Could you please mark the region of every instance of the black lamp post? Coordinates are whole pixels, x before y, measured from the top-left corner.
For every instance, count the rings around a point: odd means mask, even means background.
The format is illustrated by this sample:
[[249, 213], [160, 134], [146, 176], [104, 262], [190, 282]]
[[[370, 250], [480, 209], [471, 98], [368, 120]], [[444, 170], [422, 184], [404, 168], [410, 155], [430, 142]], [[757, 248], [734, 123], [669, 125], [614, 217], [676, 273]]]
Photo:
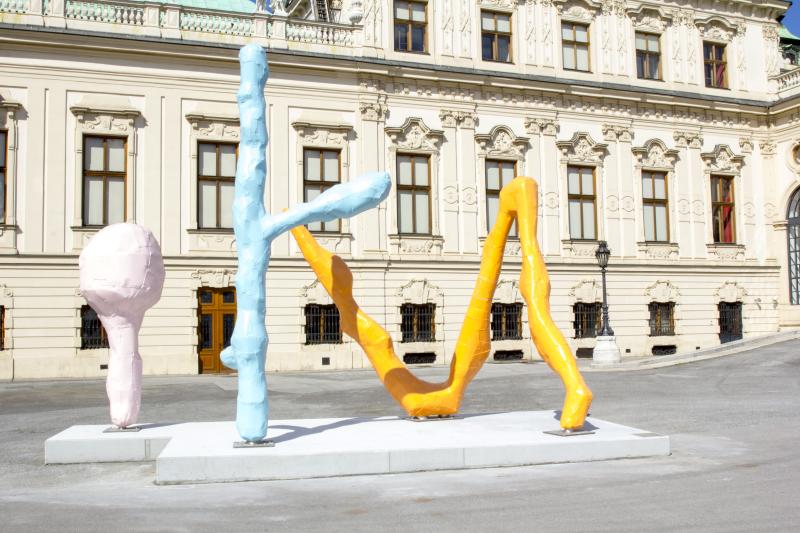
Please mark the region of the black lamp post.
[[609, 324], [609, 320], [606, 285], [606, 270], [608, 263], [610, 254], [610, 250], [607, 245], [606, 241], [600, 241], [600, 242], [595, 254], [598, 264], [601, 268], [603, 297], [602, 304], [602, 324], [599, 336], [609, 337], [615, 335]]

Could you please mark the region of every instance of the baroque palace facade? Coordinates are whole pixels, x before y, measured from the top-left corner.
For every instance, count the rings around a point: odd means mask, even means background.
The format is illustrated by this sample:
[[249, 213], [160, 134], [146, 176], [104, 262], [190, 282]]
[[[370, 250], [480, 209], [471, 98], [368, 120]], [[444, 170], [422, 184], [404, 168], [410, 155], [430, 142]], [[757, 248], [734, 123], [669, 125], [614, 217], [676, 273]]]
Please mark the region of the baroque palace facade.
[[[246, 1], [0, 0], [0, 379], [102, 376], [108, 357], [104, 332], [78, 290], [78, 255], [102, 225], [126, 220], [148, 227], [160, 241], [168, 272], [162, 299], [145, 317], [140, 340], [146, 374], [220, 372], [218, 353], [231, 332], [235, 311], [235, 244], [229, 213], [239, 133], [236, 99], [239, 46], [256, 41], [268, 49], [271, 74], [266, 90], [269, 135], [267, 207], [273, 213], [368, 171], [389, 170], [395, 183], [388, 202], [355, 218], [311, 227], [323, 245], [344, 258], [355, 274], [355, 299], [392, 334], [397, 351], [409, 363], [448, 364], [476, 275], [500, 186], [515, 175], [529, 175], [540, 182], [539, 237], [552, 279], [551, 312], [573, 348], [583, 357], [594, 347], [601, 290], [594, 250], [605, 239], [612, 250], [608, 289], [612, 323], [624, 358], [687, 351], [800, 326], [800, 188], [800, 69], [782, 60], [778, 18], [790, 5], [785, 1], [457, 0], [369, 0], [273, 1], [267, 7]], [[274, 241], [268, 282], [268, 370], [367, 367], [359, 346], [339, 333], [338, 314], [288, 234]], [[536, 359], [518, 286], [520, 247], [510, 238], [492, 316], [493, 359]]]

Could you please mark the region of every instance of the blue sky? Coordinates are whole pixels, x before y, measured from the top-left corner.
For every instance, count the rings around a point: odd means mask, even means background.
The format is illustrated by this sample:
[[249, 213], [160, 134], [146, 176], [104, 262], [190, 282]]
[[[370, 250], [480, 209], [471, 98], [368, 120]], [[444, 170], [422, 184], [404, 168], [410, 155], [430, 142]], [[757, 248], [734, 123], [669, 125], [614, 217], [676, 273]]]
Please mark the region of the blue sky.
[[783, 22], [786, 27], [796, 35], [800, 35], [800, 0], [792, 0], [792, 6], [787, 12]]

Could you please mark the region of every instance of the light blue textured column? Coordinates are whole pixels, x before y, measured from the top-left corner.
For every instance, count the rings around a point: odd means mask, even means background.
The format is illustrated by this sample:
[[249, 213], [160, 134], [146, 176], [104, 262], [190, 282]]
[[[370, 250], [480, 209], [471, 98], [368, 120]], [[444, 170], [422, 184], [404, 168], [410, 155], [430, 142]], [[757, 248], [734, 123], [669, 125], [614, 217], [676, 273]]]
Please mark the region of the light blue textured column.
[[238, 371], [237, 430], [244, 440], [257, 443], [267, 436], [268, 404], [265, 374], [265, 357], [268, 339], [265, 323], [266, 292], [265, 277], [269, 261], [271, 243], [274, 238], [298, 225], [350, 217], [377, 205], [387, 197], [391, 186], [390, 176], [384, 172], [366, 174], [353, 181], [330, 188], [310, 203], [301, 204], [273, 217], [267, 213], [263, 203], [266, 180], [266, 158], [267, 136], [265, 113], [264, 89], [268, 76], [266, 55], [261, 46], [252, 44], [240, 49], [241, 80], [237, 97], [240, 115], [240, 138], [233, 206], [233, 222], [237, 245], [237, 318], [230, 346], [222, 352], [221, 359], [225, 365]]

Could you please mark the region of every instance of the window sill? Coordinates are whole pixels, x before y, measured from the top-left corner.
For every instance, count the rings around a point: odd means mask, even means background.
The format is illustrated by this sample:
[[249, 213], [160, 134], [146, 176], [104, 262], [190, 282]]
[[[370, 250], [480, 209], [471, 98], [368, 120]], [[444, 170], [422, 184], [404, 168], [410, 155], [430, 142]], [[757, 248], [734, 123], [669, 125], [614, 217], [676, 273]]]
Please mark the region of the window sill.
[[506, 61], [493, 59], [482, 58], [482, 61], [487, 62], [499, 64], [503, 64], [514, 65], [514, 64], [513, 60]]
[[582, 73], [588, 74], [592, 74], [593, 72], [592, 70], [574, 69], [563, 67], [562, 68], [563, 70], [567, 72]]
[[562, 254], [566, 257], [570, 257], [596, 260], [595, 253], [599, 245], [600, 240], [567, 239], [569, 240], [562, 240]]
[[711, 243], [706, 245], [706, 247], [709, 259], [723, 261], [744, 261], [746, 248], [744, 245], [732, 243]]
[[228, 234], [232, 235], [234, 232], [233, 228], [194, 228], [190, 229], [187, 229], [187, 233], [192, 234], [220, 234], [224, 235]]
[[430, 56], [430, 52], [426, 51], [417, 51], [405, 50], [395, 49], [393, 50], [397, 53], [410, 54], [412, 54], [420, 56]]
[[436, 235], [414, 234], [391, 234], [389, 237], [389, 248], [390, 254], [401, 255], [423, 255], [427, 256], [436, 255], [441, 255], [444, 241], [443, 237]]
[[677, 260], [679, 257], [679, 245], [676, 243], [661, 241], [645, 241], [641, 242], [637, 242], [637, 247], [640, 257], [659, 260]]

